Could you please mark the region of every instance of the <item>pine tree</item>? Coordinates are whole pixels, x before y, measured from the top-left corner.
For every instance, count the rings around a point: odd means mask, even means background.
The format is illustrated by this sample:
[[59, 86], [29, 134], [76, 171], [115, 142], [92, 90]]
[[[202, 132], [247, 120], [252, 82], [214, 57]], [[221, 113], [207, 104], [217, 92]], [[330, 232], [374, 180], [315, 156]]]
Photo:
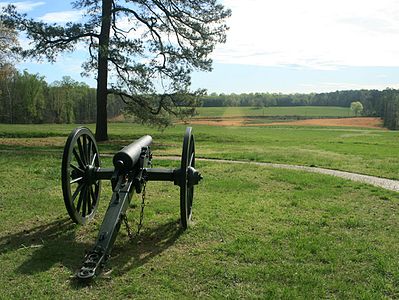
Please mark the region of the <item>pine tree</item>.
[[[29, 18], [26, 14], [21, 14], [11, 5], [3, 10], [2, 20], [8, 28], [14, 28], [25, 33], [32, 42], [32, 49], [20, 49], [20, 53], [25, 57], [45, 58], [50, 61], [55, 61], [60, 53], [74, 50], [80, 43], [86, 43], [88, 51], [88, 59], [82, 66], [85, 74], [96, 73], [97, 87], [97, 110], [96, 137], [99, 141], [108, 139], [107, 128], [107, 96], [111, 94], [117, 95], [124, 101], [130, 104], [130, 112], [142, 121], [165, 123], [169, 115], [183, 116], [193, 113], [192, 107], [203, 91], [190, 91], [190, 75], [193, 70], [210, 71], [212, 66], [211, 54], [216, 44], [225, 42], [227, 27], [224, 20], [232, 13], [214, 0], [78, 0], [72, 3], [75, 9], [84, 11], [83, 21], [74, 23], [70, 22], [64, 26], [49, 24]], [[185, 98], [181, 95], [191, 95]]]

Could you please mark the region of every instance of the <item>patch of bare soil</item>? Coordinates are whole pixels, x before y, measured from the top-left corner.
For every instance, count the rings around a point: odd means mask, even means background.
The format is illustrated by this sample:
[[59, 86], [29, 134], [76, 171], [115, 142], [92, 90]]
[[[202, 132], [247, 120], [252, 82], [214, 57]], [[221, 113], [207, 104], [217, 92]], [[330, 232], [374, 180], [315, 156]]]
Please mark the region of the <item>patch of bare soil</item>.
[[267, 124], [263, 124], [262, 126], [278, 125], [286, 125], [309, 126], [338, 126], [353, 127], [376, 128], [382, 129], [383, 122], [380, 118], [370, 117], [359, 117], [355, 118], [342, 118], [320, 119], [311, 119], [294, 121], [284, 122], [275, 122]]
[[23, 146], [45, 147], [47, 146], [62, 146], [65, 144], [66, 138], [64, 137], [51, 137], [47, 138], [1, 138], [0, 141], [0, 145], [4, 145]]
[[194, 124], [204, 125], [221, 126], [274, 126], [279, 125], [312, 126], [323, 126], [342, 127], [340, 126], [349, 127], [353, 127], [374, 128], [383, 129], [382, 125], [383, 125], [381, 118], [367, 117], [358, 117], [356, 118], [337, 118], [315, 119], [311, 119], [292, 121], [286, 121], [266, 123], [251, 123], [251, 119], [245, 118], [198, 118], [190, 120], [189, 123]]
[[189, 121], [190, 124], [206, 125], [217, 126], [245, 126], [245, 119], [243, 118], [198, 118], [190, 120]]

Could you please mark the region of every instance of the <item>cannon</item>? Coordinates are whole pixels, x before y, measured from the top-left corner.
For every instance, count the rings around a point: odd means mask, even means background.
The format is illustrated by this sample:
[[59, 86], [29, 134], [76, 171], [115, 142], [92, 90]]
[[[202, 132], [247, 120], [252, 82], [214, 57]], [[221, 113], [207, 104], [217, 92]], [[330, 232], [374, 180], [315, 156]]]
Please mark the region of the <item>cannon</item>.
[[[80, 279], [86, 280], [94, 277], [100, 273], [110, 255], [112, 247], [123, 221], [127, 222], [126, 213], [130, 205], [131, 199], [134, 192], [144, 194], [146, 182], [151, 181], [171, 181], [180, 188], [180, 224], [183, 229], [187, 228], [191, 219], [194, 193], [194, 187], [202, 178], [200, 172], [195, 169], [195, 144], [191, 126], [187, 128], [184, 135], [180, 168], [173, 169], [157, 168], [152, 168], [152, 154], [151, 149], [152, 137], [148, 135], [144, 136], [122, 149], [113, 156], [113, 168], [102, 168], [97, 143], [92, 133], [87, 127], [80, 127], [73, 130], [68, 137], [64, 149], [62, 161], [61, 173], [63, 196], [67, 211], [73, 222], [83, 225], [88, 223], [95, 215], [100, 201], [101, 180], [110, 180], [113, 193], [100, 228], [98, 236], [94, 246], [85, 256], [82, 265], [76, 275]], [[144, 206], [142, 206], [140, 225]]]

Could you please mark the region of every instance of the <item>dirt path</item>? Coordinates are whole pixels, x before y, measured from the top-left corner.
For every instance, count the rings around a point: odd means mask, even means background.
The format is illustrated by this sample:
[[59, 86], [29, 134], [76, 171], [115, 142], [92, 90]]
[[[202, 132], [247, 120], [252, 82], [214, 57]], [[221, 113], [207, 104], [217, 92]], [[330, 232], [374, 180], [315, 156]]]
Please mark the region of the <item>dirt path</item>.
[[[353, 173], [349, 172], [327, 169], [322, 168], [293, 165], [271, 163], [257, 162], [240, 161], [230, 160], [214, 159], [200, 158], [196, 158], [197, 161], [206, 161], [222, 163], [239, 164], [245, 164], [261, 166], [277, 168], [282, 169], [297, 170], [328, 175], [343, 178], [349, 180], [368, 184], [389, 190], [399, 192], [399, 181], [372, 176]], [[180, 157], [170, 156], [157, 156], [156, 159], [175, 160], [180, 160]]]

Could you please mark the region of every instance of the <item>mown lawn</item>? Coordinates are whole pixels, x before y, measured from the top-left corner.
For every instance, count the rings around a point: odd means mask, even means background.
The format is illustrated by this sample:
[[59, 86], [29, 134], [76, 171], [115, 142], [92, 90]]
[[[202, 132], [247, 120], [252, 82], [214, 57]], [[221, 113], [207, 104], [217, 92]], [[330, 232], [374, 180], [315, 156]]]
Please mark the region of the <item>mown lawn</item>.
[[[1, 152], [0, 159], [0, 263], [2, 271], [0, 277], [0, 299], [120, 299], [133, 298], [137, 299], [252, 298], [318, 299], [323, 298], [399, 298], [399, 263], [397, 256], [399, 249], [399, 194], [327, 176], [252, 166], [231, 165], [200, 162], [198, 166], [205, 178], [196, 190], [193, 223], [188, 231], [181, 232], [178, 225], [179, 219], [178, 189], [170, 183], [149, 183], [147, 187], [147, 201], [143, 232], [133, 242], [129, 241], [125, 229], [121, 230], [105, 274], [89, 284], [80, 284], [72, 277], [82, 260], [85, 250], [90, 248], [95, 237], [110, 195], [109, 186], [104, 185], [99, 212], [94, 222], [85, 227], [77, 227], [69, 221], [63, 204], [59, 175], [61, 155], [58, 148], [47, 147], [47, 152], [41, 154], [38, 147], [33, 153], [21, 152]], [[178, 162], [158, 161], [154, 158], [154, 167], [177, 167]], [[200, 149], [205, 147], [203, 133], [199, 128], [196, 132]], [[129, 214], [130, 223], [138, 217], [138, 210], [130, 209]], [[104, 165], [111, 166], [110, 158], [105, 158]], [[138, 204], [139, 198], [135, 196], [132, 203]]]

